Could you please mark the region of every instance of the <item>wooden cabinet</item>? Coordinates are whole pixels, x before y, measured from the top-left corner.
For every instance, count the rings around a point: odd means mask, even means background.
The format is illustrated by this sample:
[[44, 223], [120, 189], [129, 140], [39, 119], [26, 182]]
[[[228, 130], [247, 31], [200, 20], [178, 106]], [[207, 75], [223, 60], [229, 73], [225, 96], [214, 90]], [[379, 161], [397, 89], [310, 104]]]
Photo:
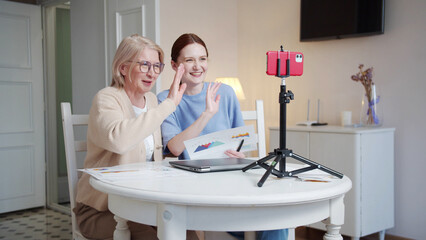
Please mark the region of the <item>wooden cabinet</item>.
[[[380, 231], [380, 238], [384, 240], [384, 230], [394, 227], [394, 128], [348, 128], [337, 126], [318, 126], [312, 127], [296, 126], [287, 128], [286, 140], [288, 149], [292, 149], [295, 153], [340, 172], [352, 179], [352, 189], [345, 195], [345, 223], [342, 227], [341, 233], [354, 239]], [[279, 128], [270, 128], [270, 152], [279, 146]], [[309, 226], [314, 228], [326, 230], [320, 222]], [[287, 162], [299, 162], [288, 157]]]

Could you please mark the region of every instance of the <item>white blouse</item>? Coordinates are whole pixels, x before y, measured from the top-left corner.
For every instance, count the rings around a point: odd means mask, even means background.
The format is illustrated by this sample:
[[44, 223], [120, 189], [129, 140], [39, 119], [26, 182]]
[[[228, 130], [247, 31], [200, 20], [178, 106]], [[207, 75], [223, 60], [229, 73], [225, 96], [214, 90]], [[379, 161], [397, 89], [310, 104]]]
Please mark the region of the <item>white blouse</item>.
[[[143, 140], [146, 148], [146, 161], [153, 161], [154, 143], [154, 139], [152, 134]], [[147, 101], [145, 104], [145, 107], [142, 109], [135, 106], [133, 106], [133, 108], [137, 117], [141, 114], [145, 112], [147, 112]]]

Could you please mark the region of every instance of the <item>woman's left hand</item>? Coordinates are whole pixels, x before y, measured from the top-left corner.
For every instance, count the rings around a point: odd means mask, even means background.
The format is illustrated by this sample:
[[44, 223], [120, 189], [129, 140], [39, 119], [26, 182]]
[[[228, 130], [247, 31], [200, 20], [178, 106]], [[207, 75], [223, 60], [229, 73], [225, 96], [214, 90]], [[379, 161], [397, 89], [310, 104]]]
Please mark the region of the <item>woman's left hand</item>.
[[221, 83], [216, 82], [214, 83], [209, 83], [207, 90], [206, 99], [206, 106], [205, 113], [207, 113], [212, 116], [216, 114], [217, 113], [219, 109], [220, 95], [216, 95], [217, 92], [221, 85]]
[[235, 150], [230, 149], [226, 151], [225, 150], [225, 154], [229, 157], [236, 158], [245, 158], [245, 157], [244, 153], [235, 151]]

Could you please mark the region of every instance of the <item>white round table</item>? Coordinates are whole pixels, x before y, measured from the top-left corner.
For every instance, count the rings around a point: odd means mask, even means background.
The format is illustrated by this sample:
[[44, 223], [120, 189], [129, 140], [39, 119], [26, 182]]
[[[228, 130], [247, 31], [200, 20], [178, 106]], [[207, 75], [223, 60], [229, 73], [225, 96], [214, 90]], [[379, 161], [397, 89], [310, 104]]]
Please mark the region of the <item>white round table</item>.
[[[187, 230], [224, 231], [254, 231], [291, 228], [322, 221], [326, 224], [327, 231], [323, 239], [328, 240], [343, 239], [339, 231], [344, 220], [344, 195], [351, 189], [352, 183], [346, 176], [341, 179], [334, 178], [328, 182], [308, 182], [293, 178], [283, 178], [269, 177], [262, 187], [258, 187], [257, 183], [264, 173], [265, 169], [253, 169], [246, 172], [236, 171], [209, 173], [187, 173], [181, 176], [165, 177], [155, 177], [147, 179], [127, 180], [108, 182], [91, 177], [90, 182], [95, 189], [108, 194], [108, 206], [111, 212], [115, 214], [118, 223], [113, 239], [130, 239], [130, 234], [127, 228], [126, 220], [137, 222], [158, 227], [158, 236], [160, 240], [185, 239]], [[314, 170], [301, 175], [329, 175], [318, 170]], [[287, 164], [287, 169], [291, 170], [302, 165], [292, 164]]]

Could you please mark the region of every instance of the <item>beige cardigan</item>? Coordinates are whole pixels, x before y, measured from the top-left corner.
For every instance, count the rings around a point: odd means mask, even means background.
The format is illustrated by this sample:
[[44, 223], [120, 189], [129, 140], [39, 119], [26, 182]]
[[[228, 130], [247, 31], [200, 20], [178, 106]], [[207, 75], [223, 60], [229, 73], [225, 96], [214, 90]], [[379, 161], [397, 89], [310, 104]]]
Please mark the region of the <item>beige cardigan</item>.
[[[87, 154], [84, 164], [84, 168], [105, 167], [138, 162], [145, 162], [146, 150], [144, 143], [144, 139], [151, 134], [153, 134], [154, 140], [154, 161], [162, 161], [162, 154], [161, 123], [177, 108], [171, 99], [166, 99], [159, 106], [155, 94], [149, 92], [145, 94], [148, 106], [148, 111], [136, 118], [132, 105], [124, 89], [120, 89], [113, 87], [108, 87], [99, 91], [94, 98], [92, 104], [89, 115], [89, 120], [87, 136]], [[107, 204], [107, 195], [94, 189], [89, 182], [89, 175], [83, 174], [78, 183], [76, 201], [94, 208], [99, 211], [105, 211], [108, 209]]]

